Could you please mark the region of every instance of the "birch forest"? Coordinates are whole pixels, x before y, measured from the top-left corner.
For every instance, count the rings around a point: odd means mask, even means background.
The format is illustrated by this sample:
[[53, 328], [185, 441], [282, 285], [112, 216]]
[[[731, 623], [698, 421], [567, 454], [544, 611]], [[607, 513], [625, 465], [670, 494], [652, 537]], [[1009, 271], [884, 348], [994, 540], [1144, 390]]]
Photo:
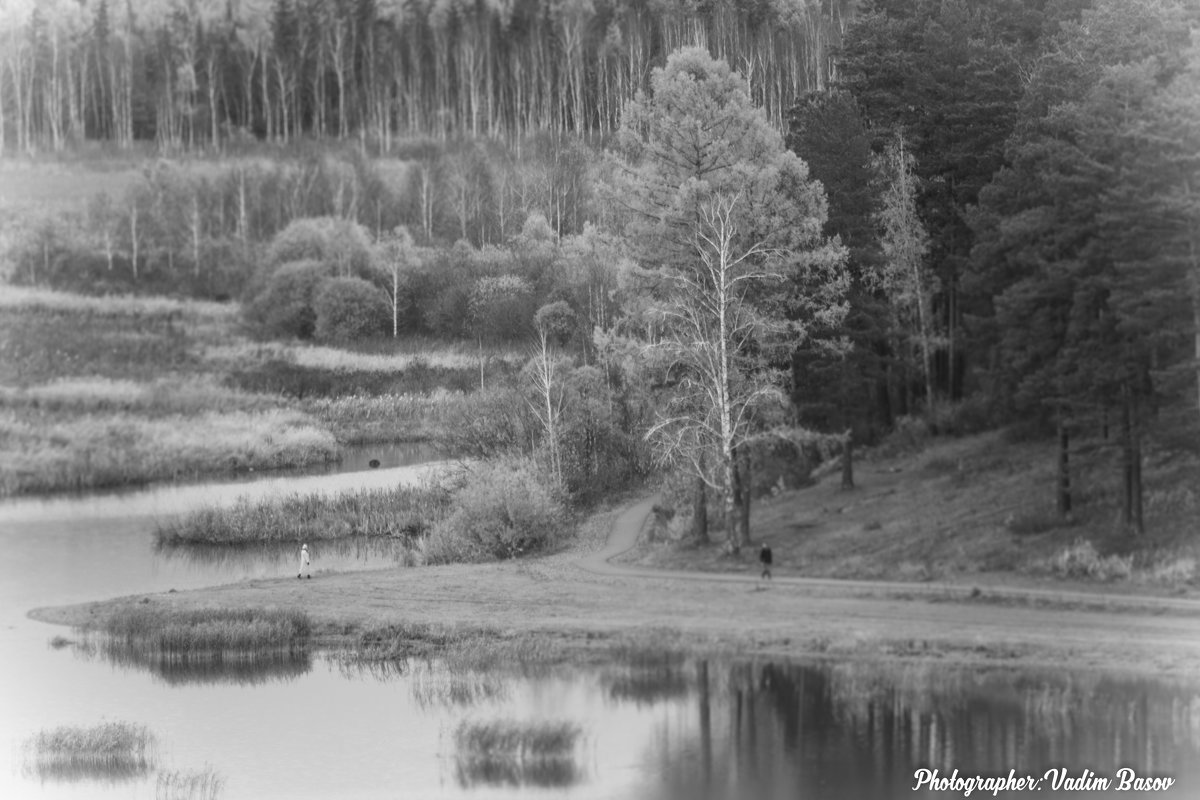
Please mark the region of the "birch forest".
[[789, 108], [805, 93], [826, 88], [833, 76], [832, 53], [851, 17], [853, 0], [758, 0], [754, 2], [677, 0], [44, 0], [8, 0], [0, 17], [0, 108], [0, 152], [60, 149], [87, 138], [127, 145], [141, 139], [176, 148], [210, 146], [237, 135], [284, 141], [305, 135], [368, 139], [386, 153], [398, 135], [517, 137], [536, 130], [605, 135], [617, 130], [621, 105], [647, 85], [651, 68], [680, 46], [700, 44], [737, 69], [747, 82], [752, 99], [782, 129]]

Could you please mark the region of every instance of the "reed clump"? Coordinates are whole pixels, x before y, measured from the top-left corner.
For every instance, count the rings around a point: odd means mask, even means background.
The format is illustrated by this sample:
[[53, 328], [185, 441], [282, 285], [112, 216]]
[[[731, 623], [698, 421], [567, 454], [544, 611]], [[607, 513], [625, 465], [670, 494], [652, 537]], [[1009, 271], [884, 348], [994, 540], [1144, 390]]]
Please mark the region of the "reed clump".
[[24, 743], [25, 770], [41, 778], [66, 781], [94, 779], [125, 780], [139, 777], [147, 773], [154, 764], [155, 737], [145, 726], [123, 721], [113, 721], [88, 727], [78, 726], [63, 726], [39, 732]]
[[216, 657], [232, 653], [252, 654], [267, 651], [299, 653], [306, 651], [313, 628], [310, 618], [302, 611], [291, 609], [210, 609], [182, 610], [139, 606], [118, 611], [97, 626], [99, 631], [107, 636], [111, 644], [148, 656], [152, 655], [193, 658]]
[[216, 800], [224, 789], [225, 781], [224, 777], [210, 766], [200, 770], [180, 770], [160, 771], [157, 775], [155, 793], [156, 800]]
[[291, 542], [340, 539], [359, 536], [412, 539], [422, 536], [449, 511], [450, 490], [435, 483], [421, 485], [357, 491], [328, 495], [320, 493], [296, 494], [257, 500], [240, 500], [230, 508], [208, 507], [162, 523], [156, 528], [156, 537], [160, 545], [200, 544], [234, 545], [268, 542]]

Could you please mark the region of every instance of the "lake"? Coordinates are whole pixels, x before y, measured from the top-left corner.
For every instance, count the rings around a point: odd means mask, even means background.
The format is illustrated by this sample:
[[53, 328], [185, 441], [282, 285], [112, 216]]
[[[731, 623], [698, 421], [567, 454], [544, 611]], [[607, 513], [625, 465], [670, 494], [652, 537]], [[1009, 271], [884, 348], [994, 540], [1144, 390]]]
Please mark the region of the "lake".
[[[156, 486], [130, 491], [11, 500], [0, 504], [0, 678], [0, 798], [140, 798], [202, 796], [163, 788], [165, 776], [219, 774], [221, 798], [730, 798], [899, 798], [931, 795], [913, 789], [920, 768], [964, 776], [1029, 775], [1044, 780], [1037, 794], [1055, 796], [1047, 770], [1062, 768], [1071, 780], [1113, 779], [1123, 766], [1145, 775], [1170, 775], [1178, 782], [1167, 798], [1200, 797], [1200, 680], [1117, 676], [1090, 671], [955, 667], [928, 661], [883, 663], [823, 661], [780, 663], [667, 656], [585, 667], [477, 672], [433, 661], [367, 668], [319, 654], [207, 663], [147, 661], [95, 646], [49, 646], [56, 635], [84, 644], [71, 632], [25, 618], [33, 607], [292, 573], [292, 548], [246, 550], [226, 556], [154, 549], [154, 520], [204, 504], [291, 491], [334, 491], [422, 480], [435, 466], [430, 452], [378, 449], [353, 456], [337, 473], [259, 476], [251, 480]], [[156, 737], [153, 766], [138, 774], [69, 774], [39, 768], [21, 753], [21, 743], [42, 729], [117, 720], [144, 724]], [[551, 758], [482, 755], [464, 746], [461, 733], [496, 726], [567, 726], [576, 732], [567, 749]], [[384, 548], [350, 544], [316, 551], [317, 570], [357, 570], [391, 567], [394, 556]], [[379, 457], [380, 469], [365, 468], [367, 457]]]

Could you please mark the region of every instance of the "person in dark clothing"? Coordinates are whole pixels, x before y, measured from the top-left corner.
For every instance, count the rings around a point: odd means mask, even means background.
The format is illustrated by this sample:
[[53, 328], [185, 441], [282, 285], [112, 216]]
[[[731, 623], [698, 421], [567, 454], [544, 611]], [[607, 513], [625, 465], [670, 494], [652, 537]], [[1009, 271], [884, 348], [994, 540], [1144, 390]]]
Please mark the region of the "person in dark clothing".
[[771, 568], [773, 561], [773, 556], [770, 546], [764, 542], [761, 547], [759, 559], [763, 566], [761, 578], [771, 580]]

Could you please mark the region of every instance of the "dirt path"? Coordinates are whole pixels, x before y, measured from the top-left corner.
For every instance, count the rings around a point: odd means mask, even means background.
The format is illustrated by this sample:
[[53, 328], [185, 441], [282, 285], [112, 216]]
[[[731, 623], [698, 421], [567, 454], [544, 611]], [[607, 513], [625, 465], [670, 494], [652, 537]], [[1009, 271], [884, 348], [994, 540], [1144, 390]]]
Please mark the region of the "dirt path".
[[[791, 586], [812, 591], [824, 589], [864, 595], [885, 596], [906, 599], [955, 600], [1021, 603], [1025, 605], [1066, 606], [1091, 610], [1176, 612], [1200, 616], [1200, 602], [1195, 599], [1125, 594], [1106, 594], [1099, 588], [1089, 591], [999, 586], [988, 586], [984, 589], [968, 584], [924, 582], [871, 581], [775, 576], [769, 586]], [[760, 580], [757, 566], [749, 573], [685, 572], [612, 563], [615, 559], [634, 548], [658, 497], [652, 496], [629, 506], [617, 517], [603, 549], [580, 558], [579, 567], [594, 573], [648, 579], [690, 580], [704, 582], [733, 582], [765, 589], [768, 585]]]
[[134, 597], [31, 612], [34, 619], [78, 625], [118, 607], [148, 602], [175, 607], [294, 607], [306, 610], [327, 632], [347, 634], [366, 627], [407, 622], [427, 622], [590, 641], [591, 636], [633, 632], [694, 647], [762, 655], [932, 659], [1026, 665], [1064, 665], [1191, 675], [1200, 674], [1200, 602], [1157, 598], [1106, 598], [1089, 594], [987, 590], [974, 599], [966, 587], [779, 578], [766, 588], [754, 576], [672, 572], [613, 564], [611, 560], [633, 544], [655, 499], [648, 497], [615, 514], [610, 529], [595, 528], [574, 549], [543, 558], [477, 565], [457, 565], [330, 574], [318, 572], [315, 580], [262, 579], [193, 591]]

